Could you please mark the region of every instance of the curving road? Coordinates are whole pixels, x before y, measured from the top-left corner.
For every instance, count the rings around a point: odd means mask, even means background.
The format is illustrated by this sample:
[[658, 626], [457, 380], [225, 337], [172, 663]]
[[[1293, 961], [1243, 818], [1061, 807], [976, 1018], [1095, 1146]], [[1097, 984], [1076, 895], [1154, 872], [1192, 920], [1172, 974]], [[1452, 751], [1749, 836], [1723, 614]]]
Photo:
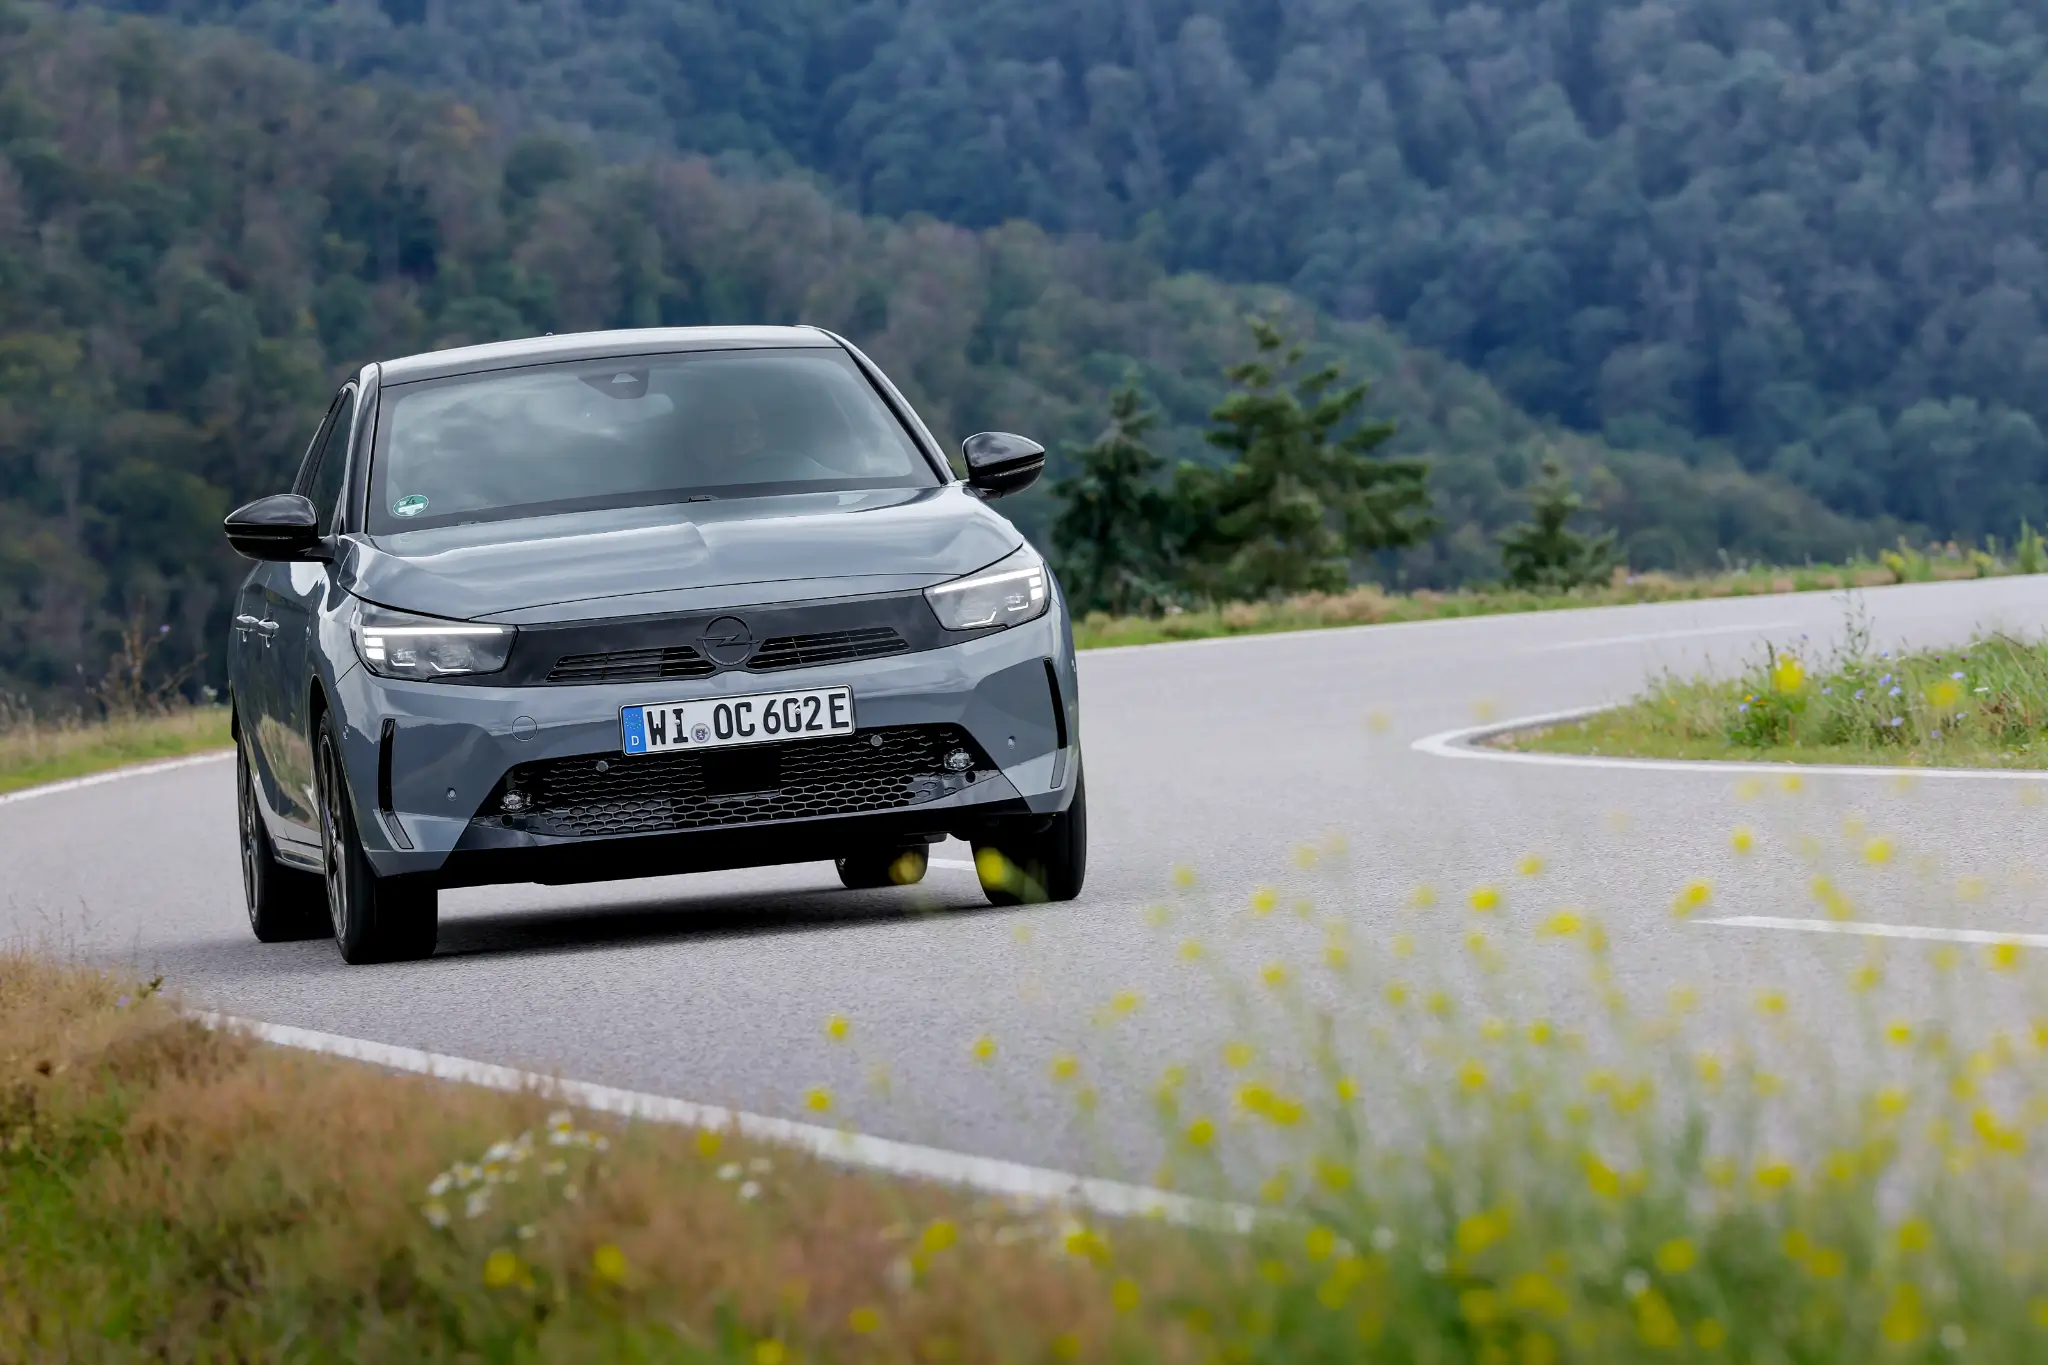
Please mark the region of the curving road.
[[[1282, 913], [1253, 923], [1244, 907], [1254, 885], [1271, 882], [1352, 924], [1361, 953], [1385, 947], [1397, 918], [1423, 933], [1462, 931], [1461, 912], [1418, 918], [1399, 908], [1416, 883], [1508, 885], [1511, 923], [1569, 901], [1607, 916], [1627, 987], [1647, 995], [1683, 979], [1730, 1003], [1770, 980], [1826, 1019], [1842, 966], [1870, 941], [1674, 922], [1666, 906], [1688, 878], [1715, 881], [1714, 915], [1814, 915], [1796, 831], [1842, 844], [1841, 819], [1853, 808], [1899, 840], [1903, 856], [1859, 893], [1862, 918], [1925, 926], [2044, 932], [2048, 918], [2027, 866], [2041, 846], [2032, 783], [1971, 780], [1913, 785], [1864, 776], [1815, 777], [1804, 794], [1746, 803], [1728, 774], [1452, 760], [1411, 747], [1417, 739], [1463, 725], [1623, 698], [1658, 668], [1732, 667], [1760, 644], [1838, 635], [1845, 607], [1836, 595], [1808, 594], [1319, 632], [1089, 653], [1082, 660], [1093, 845], [1088, 893], [1073, 906], [987, 910], [965, 865], [935, 867], [921, 888], [849, 894], [819, 865], [572, 888], [504, 887], [446, 893], [440, 952], [424, 964], [348, 969], [327, 942], [262, 946], [247, 934], [235, 864], [231, 764], [217, 761], [0, 806], [0, 936], [161, 972], [191, 1001], [257, 1019], [801, 1119], [808, 1086], [832, 1086], [839, 1120], [865, 1132], [1044, 1165], [1144, 1174], [1153, 1158], [1150, 1123], [1116, 1097], [1176, 1058], [1204, 1065], [1239, 1024], [1212, 970], [1316, 957], [1321, 932]], [[1961, 641], [1973, 628], [2048, 626], [2048, 578], [1875, 589], [1860, 595], [1880, 643]], [[1083, 1124], [1045, 1066], [1059, 1052], [1077, 1053], [1108, 1096], [1098, 1119]], [[1349, 844], [1341, 869], [1300, 870], [1290, 850], [1336, 832]], [[1990, 894], [1964, 905], [1940, 889], [1966, 871], [1989, 878]], [[1757, 825], [1758, 851], [1738, 866], [1728, 838], [1738, 821]], [[1136, 1010], [1106, 1026], [1092, 1019], [1119, 992], [1135, 992]], [[1182, 963], [1174, 947], [1191, 934], [1212, 946], [1205, 969]], [[852, 1045], [828, 1043], [821, 1024], [834, 1011], [853, 1021]], [[1548, 862], [1540, 880], [1519, 881], [1512, 865], [1533, 850]], [[993, 1065], [969, 1057], [981, 1035], [997, 1042]], [[867, 1082], [875, 1062], [890, 1068], [886, 1097]], [[1145, 911], [1164, 901], [1178, 908], [1164, 929]], [[1172, 887], [1177, 865], [1195, 870], [1192, 892]]]

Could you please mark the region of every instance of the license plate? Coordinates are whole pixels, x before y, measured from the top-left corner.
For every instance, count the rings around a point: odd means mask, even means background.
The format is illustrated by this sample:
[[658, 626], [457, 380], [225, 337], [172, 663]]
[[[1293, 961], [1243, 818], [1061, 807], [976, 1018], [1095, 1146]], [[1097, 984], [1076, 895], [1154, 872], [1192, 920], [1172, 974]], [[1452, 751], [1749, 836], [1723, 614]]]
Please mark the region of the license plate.
[[851, 689], [845, 686], [626, 707], [622, 709], [623, 751], [630, 754], [754, 744], [851, 734], [855, 732]]

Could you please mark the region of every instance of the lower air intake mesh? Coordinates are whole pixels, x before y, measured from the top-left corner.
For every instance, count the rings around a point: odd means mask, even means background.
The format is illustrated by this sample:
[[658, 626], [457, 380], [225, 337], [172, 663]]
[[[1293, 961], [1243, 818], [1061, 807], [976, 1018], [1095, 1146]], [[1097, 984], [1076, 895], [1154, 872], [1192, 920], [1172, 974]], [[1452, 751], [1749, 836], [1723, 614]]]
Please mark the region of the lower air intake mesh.
[[[844, 737], [644, 755], [589, 755], [522, 764], [508, 775], [503, 789], [520, 791], [528, 800], [517, 824], [536, 834], [559, 836], [612, 836], [901, 809], [920, 805], [962, 790], [994, 767], [964, 730], [950, 724], [875, 729]], [[944, 760], [957, 751], [968, 755], [966, 771], [951, 771]]]

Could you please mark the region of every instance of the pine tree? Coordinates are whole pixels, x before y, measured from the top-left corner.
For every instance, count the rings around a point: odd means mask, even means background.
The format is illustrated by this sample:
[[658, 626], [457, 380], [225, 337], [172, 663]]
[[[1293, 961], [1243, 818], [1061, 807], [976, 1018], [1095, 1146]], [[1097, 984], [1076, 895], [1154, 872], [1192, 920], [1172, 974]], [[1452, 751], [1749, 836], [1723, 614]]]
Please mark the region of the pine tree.
[[1517, 524], [1497, 536], [1509, 582], [1517, 587], [1562, 590], [1599, 582], [1609, 577], [1617, 560], [1613, 530], [1588, 535], [1571, 530], [1569, 523], [1584, 505], [1555, 456], [1545, 456], [1540, 465], [1541, 475], [1530, 495], [1532, 521]]
[[1054, 559], [1063, 589], [1076, 610], [1130, 614], [1152, 610], [1171, 596], [1173, 502], [1158, 476], [1165, 464], [1142, 440], [1156, 423], [1160, 414], [1146, 406], [1134, 379], [1129, 379], [1111, 394], [1109, 425], [1093, 443], [1073, 453], [1078, 472], [1054, 482], [1051, 489], [1062, 505], [1051, 529]]
[[1424, 460], [1378, 458], [1371, 453], [1395, 433], [1391, 423], [1361, 423], [1338, 435], [1356, 417], [1369, 388], [1364, 382], [1339, 388], [1341, 370], [1333, 364], [1288, 381], [1305, 352], [1264, 319], [1251, 320], [1257, 355], [1227, 371], [1236, 389], [1214, 411], [1206, 440], [1234, 457], [1221, 471], [1182, 465], [1175, 486], [1191, 531], [1187, 550], [1194, 585], [1214, 597], [1239, 599], [1346, 587], [1352, 558], [1414, 544], [1435, 530]]

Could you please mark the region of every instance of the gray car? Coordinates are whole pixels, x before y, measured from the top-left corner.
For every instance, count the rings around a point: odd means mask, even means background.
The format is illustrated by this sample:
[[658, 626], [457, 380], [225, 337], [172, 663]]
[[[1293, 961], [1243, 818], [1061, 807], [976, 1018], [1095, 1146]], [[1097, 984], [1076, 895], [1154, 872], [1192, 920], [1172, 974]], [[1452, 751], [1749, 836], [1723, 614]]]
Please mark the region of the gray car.
[[292, 488], [232, 512], [224, 527], [234, 549], [258, 561], [235, 602], [229, 652], [245, 892], [252, 930], [263, 941], [333, 935], [349, 963], [424, 957], [434, 950], [439, 889], [523, 880], [552, 884], [831, 859], [848, 888], [919, 881], [932, 843], [951, 835], [971, 842], [983, 890], [997, 904], [1074, 898], [1085, 878], [1086, 832], [1075, 653], [1058, 583], [1040, 556], [987, 501], [1030, 485], [1044, 467], [1043, 447], [1016, 435], [983, 432], [964, 443], [964, 483], [899, 390], [843, 338], [809, 327], [643, 329], [568, 335], [441, 351], [367, 365], [335, 395]]

